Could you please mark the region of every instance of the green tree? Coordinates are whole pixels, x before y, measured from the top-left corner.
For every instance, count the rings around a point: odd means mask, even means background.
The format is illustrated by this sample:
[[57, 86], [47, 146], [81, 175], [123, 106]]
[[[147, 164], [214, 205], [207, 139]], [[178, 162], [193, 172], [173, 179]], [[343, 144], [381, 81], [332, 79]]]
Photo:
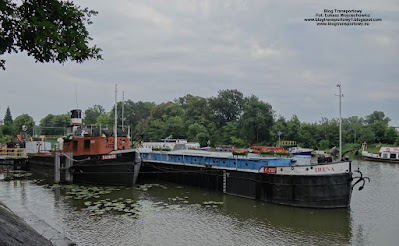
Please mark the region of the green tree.
[[146, 130], [144, 136], [144, 140], [148, 141], [157, 141], [170, 135], [173, 135], [174, 138], [187, 138], [186, 134], [186, 130], [183, 118], [184, 116], [184, 112], [182, 108], [176, 103], [171, 102], [167, 102], [154, 106], [151, 111], [151, 114], [148, 118], [148, 122]]
[[232, 122], [228, 122], [224, 127], [223, 125], [222, 132], [221, 143], [223, 144], [227, 144], [234, 145], [238, 147], [243, 147], [244, 145], [248, 145], [245, 140], [240, 137], [240, 133], [241, 131], [240, 126], [238, 121], [230, 121]]
[[260, 100], [254, 95], [247, 99], [247, 102], [244, 106], [243, 113], [239, 121], [242, 128], [244, 134], [243, 136], [248, 142], [253, 143], [258, 143], [266, 141], [270, 142], [270, 131], [274, 121], [273, 116], [273, 111], [271, 105]]
[[372, 125], [375, 122], [385, 122], [383, 123], [388, 124], [390, 120], [390, 118], [389, 117], [385, 117], [385, 113], [381, 111], [374, 111], [373, 113], [365, 117], [365, 120], [368, 125]]
[[367, 127], [364, 127], [359, 130], [359, 141], [363, 143], [364, 142], [370, 143], [374, 143], [375, 141], [375, 135], [372, 129]]
[[22, 127], [24, 124], [27, 128], [27, 130], [26, 132], [32, 135], [33, 135], [33, 128], [35, 124], [35, 123], [32, 117], [27, 114], [23, 114], [17, 117], [16, 117], [13, 123], [14, 127], [17, 131], [18, 132], [22, 131]]
[[299, 144], [303, 147], [312, 148], [316, 149], [317, 147], [317, 140], [315, 137], [318, 133], [316, 124], [306, 123], [302, 123], [299, 129]]
[[97, 122], [97, 118], [100, 114], [105, 113], [105, 108], [100, 105], [95, 105], [85, 110], [84, 118], [83, 121], [85, 125], [95, 125]]
[[10, 108], [8, 107], [7, 106], [6, 113], [4, 119], [4, 124], [12, 124], [13, 122], [13, 121]]
[[385, 143], [390, 144], [394, 144], [399, 135], [399, 133], [394, 129], [396, 128], [390, 127], [389, 126], [385, 132], [385, 135], [383, 141]]
[[45, 135], [63, 135], [65, 132], [66, 126], [67, 128], [70, 124], [70, 116], [69, 114], [65, 114], [57, 115], [49, 114], [42, 119], [41, 118], [40, 125], [40, 134]]
[[[143, 135], [147, 126], [146, 121], [147, 123], [147, 118], [151, 115], [151, 111], [155, 104], [154, 102], [144, 102], [140, 101], [136, 102], [129, 100], [122, 102], [118, 102], [118, 125], [122, 125], [122, 107], [123, 109], [123, 114], [124, 120], [123, 124], [125, 127], [130, 126], [130, 128], [134, 137], [138, 138]], [[111, 112], [113, 118], [114, 116], [114, 107]]]
[[222, 127], [228, 122], [236, 120], [240, 117], [243, 111], [244, 104], [245, 100], [242, 93], [235, 89], [230, 90], [220, 90], [217, 97], [212, 97], [208, 99], [211, 108], [215, 117], [218, 128]]
[[205, 146], [207, 145], [207, 141], [211, 138], [209, 133], [206, 127], [199, 123], [192, 123], [188, 128], [188, 139], [190, 139], [190, 141], [195, 141], [199, 142], [201, 146]]
[[284, 139], [288, 140], [286, 137], [287, 132], [288, 132], [287, 128], [287, 124], [285, 118], [282, 116], [280, 116], [273, 125], [270, 132], [271, 139], [271, 143], [276, 146], [278, 145], [279, 135], [278, 137], [278, 132], [279, 132], [283, 133], [280, 135], [280, 140], [284, 140]]
[[[102, 59], [100, 53], [102, 50], [95, 45], [90, 48], [89, 43], [92, 39], [89, 34], [85, 26], [92, 24], [91, 17], [97, 15], [97, 12], [86, 8], [82, 9], [71, 1], [51, 0], [24, 0], [16, 3], [10, 0], [0, 0], [0, 20], [1, 24], [0, 33], [0, 56], [6, 53], [21, 52], [26, 51], [29, 56], [33, 56], [36, 62], [58, 62], [63, 64], [68, 60], [75, 61], [79, 63], [92, 58], [97, 59]], [[5, 70], [5, 59], [0, 59], [0, 67]]]
[[324, 116], [317, 126], [317, 133], [319, 134], [314, 134], [314, 139], [317, 143], [322, 140], [327, 140], [331, 146], [338, 146], [339, 144], [339, 121], [336, 119], [332, 119], [324, 118]]
[[297, 141], [299, 140], [299, 136], [298, 134], [301, 124], [300, 120], [298, 119], [297, 115], [293, 115], [290, 120], [289, 119], [286, 123], [286, 131], [284, 134], [284, 139], [286, 140], [293, 141]]
[[101, 113], [97, 118], [96, 125], [103, 126], [105, 126], [109, 128], [113, 128], [114, 122], [114, 117], [112, 117], [110, 113]]
[[343, 142], [350, 143], [361, 143], [359, 139], [359, 132], [362, 127], [364, 127], [364, 120], [362, 117], [354, 116], [350, 116], [352, 117], [344, 118], [342, 120]]

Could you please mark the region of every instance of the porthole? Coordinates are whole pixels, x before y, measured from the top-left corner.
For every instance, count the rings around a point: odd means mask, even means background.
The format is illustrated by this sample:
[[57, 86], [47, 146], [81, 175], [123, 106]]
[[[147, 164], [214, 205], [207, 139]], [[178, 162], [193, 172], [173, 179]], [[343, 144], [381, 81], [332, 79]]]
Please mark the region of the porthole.
[[313, 167], [310, 168], [313, 169]]
[[306, 168], [306, 171], [310, 170], [308, 169], [310, 168]]
[[245, 163], [245, 166], [248, 166], [248, 163]]
[[281, 168], [280, 171], [283, 171], [283, 168]]
[[294, 170], [294, 167], [291, 167], [291, 170]]

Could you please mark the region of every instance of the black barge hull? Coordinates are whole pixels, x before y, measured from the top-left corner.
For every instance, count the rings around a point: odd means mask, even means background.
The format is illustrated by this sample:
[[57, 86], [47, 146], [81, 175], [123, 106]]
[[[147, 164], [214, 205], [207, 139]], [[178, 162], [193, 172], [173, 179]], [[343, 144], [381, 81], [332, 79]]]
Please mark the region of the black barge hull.
[[314, 176], [316, 175], [283, 175], [218, 169], [207, 167], [200, 167], [185, 165], [166, 165], [162, 163], [150, 162], [143, 162], [139, 180], [141, 183], [146, 178], [167, 181], [215, 191], [222, 192], [226, 194], [278, 204], [290, 206], [314, 208], [346, 208], [350, 206], [352, 188], [351, 184], [352, 178], [352, 172], [337, 174]]
[[[126, 152], [122, 153], [109, 155], [82, 155], [73, 157], [74, 163], [70, 170], [73, 177], [73, 183], [99, 184], [102, 185], [134, 185], [134, 176], [136, 161], [135, 163], [136, 153], [134, 152]], [[28, 170], [34, 173], [44, 174], [51, 177], [55, 176], [55, 156], [46, 156], [34, 155], [29, 157], [27, 166]], [[61, 163], [65, 163], [65, 156], [61, 156]], [[140, 171], [136, 167], [136, 172]]]

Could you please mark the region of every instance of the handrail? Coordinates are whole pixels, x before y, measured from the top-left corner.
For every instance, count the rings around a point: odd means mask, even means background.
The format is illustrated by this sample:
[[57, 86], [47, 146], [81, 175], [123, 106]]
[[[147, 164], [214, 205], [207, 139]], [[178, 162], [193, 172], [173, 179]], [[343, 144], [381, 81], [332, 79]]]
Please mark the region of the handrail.
[[3, 148], [1, 149], [0, 150], [0, 159], [18, 159], [27, 158], [26, 148]]

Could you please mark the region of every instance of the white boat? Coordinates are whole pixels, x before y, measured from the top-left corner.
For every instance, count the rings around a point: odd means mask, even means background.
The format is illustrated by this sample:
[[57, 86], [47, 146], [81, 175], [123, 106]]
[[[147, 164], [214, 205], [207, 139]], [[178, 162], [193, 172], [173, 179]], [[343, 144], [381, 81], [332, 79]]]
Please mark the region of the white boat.
[[399, 163], [399, 147], [381, 147], [378, 154], [373, 153], [369, 153], [366, 149], [367, 149], [367, 144], [363, 142], [362, 150], [363, 148], [362, 155], [366, 160], [384, 162]]
[[291, 147], [287, 149], [291, 154], [296, 155], [303, 155], [310, 156], [312, 152], [314, 149], [307, 148], [295, 147]]

